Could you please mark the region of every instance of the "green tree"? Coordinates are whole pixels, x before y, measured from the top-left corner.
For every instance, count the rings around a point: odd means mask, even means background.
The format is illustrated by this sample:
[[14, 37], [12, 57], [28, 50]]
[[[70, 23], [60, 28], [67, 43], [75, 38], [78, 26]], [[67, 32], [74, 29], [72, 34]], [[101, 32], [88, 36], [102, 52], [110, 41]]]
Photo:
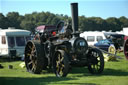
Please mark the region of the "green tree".
[[121, 24], [122, 24], [119, 19], [118, 19], [114, 17], [111, 17], [106, 20], [109, 25], [108, 29], [109, 27], [109, 30], [116, 31], [120, 31], [121, 29]]
[[20, 16], [18, 12], [10, 12], [7, 14], [8, 24], [9, 22], [8, 27], [15, 27], [17, 29], [21, 29], [20, 25], [21, 21], [21, 20]]
[[26, 20], [22, 21], [20, 25], [22, 25], [20, 26], [26, 30], [29, 30], [33, 32], [35, 31], [35, 27], [36, 27], [34, 23], [31, 21], [24, 21]]
[[[19, 13], [17, 12], [9, 12], [6, 18], [1, 12], [0, 15], [0, 27], [6, 29], [4, 28], [11, 27], [16, 27], [18, 29], [28, 29], [26, 30], [34, 31], [35, 27], [36, 27], [40, 25], [56, 25], [60, 20], [62, 21], [66, 21], [70, 22], [72, 21], [71, 17], [70, 17], [67, 15], [59, 14], [55, 14], [48, 12], [43, 12], [37, 13], [39, 12], [34, 12], [31, 14], [26, 14], [23, 16], [19, 15]], [[79, 19], [79, 29], [82, 31], [103, 31], [101, 30], [110, 31], [108, 30], [117, 31], [122, 30], [123, 27], [128, 26], [128, 20], [127, 18], [123, 16], [119, 18], [111, 17], [107, 18], [106, 20], [99, 17], [90, 17], [80, 16], [78, 17]]]
[[122, 23], [121, 27], [123, 28], [124, 27], [128, 27], [128, 19], [125, 17], [123, 16], [119, 18], [120, 22]]
[[5, 29], [7, 28], [7, 19], [1, 12], [0, 14], [0, 28]]

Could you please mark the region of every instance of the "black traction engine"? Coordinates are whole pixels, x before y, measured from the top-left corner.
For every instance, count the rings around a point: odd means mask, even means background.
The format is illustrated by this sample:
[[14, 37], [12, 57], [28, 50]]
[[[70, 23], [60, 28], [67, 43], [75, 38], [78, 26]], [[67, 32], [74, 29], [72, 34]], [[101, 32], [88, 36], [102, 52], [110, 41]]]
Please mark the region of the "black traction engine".
[[78, 4], [76, 3], [71, 3], [72, 17], [72, 27], [71, 25], [67, 23], [62, 21], [57, 24], [56, 29], [52, 30], [51, 29], [47, 29], [41, 33], [39, 33], [40, 40], [36, 40], [28, 41], [25, 48], [25, 64], [28, 72], [35, 73], [33, 74], [38, 74], [42, 72], [42, 70], [44, 70], [53, 69], [53, 70], [57, 77], [63, 77], [67, 76], [71, 67], [74, 66], [82, 67], [87, 66], [90, 73], [95, 74], [97, 74], [102, 73], [102, 72], [104, 68], [104, 59], [103, 55], [101, 51], [95, 48], [88, 47], [87, 41], [83, 38], [79, 36], [80, 32], [78, 32]]

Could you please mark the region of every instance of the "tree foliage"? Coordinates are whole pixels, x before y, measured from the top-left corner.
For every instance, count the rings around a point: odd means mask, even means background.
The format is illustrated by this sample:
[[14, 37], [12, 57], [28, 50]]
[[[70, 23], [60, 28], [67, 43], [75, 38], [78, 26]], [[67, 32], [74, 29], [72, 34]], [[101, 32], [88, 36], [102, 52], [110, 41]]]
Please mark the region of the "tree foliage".
[[[34, 12], [31, 14], [26, 14], [23, 16], [18, 14], [20, 13], [17, 12], [9, 12], [5, 17], [1, 12], [0, 15], [0, 28], [5, 29], [7, 29], [9, 27], [15, 27], [17, 29], [24, 29], [29, 30], [33, 32], [35, 28], [36, 27], [40, 25], [58, 25], [56, 24], [60, 21], [67, 21], [71, 22], [71, 17], [70, 17], [67, 15], [59, 14], [55, 14], [48, 12], [43, 12], [37, 13], [39, 12]], [[79, 16], [79, 30], [84, 31], [110, 31], [108, 30], [114, 31], [118, 31], [122, 30], [123, 27], [128, 27], [128, 18], [127, 18], [123, 16], [119, 18], [114, 17], [110, 17], [106, 19], [103, 19], [99, 17], [91, 17]]]

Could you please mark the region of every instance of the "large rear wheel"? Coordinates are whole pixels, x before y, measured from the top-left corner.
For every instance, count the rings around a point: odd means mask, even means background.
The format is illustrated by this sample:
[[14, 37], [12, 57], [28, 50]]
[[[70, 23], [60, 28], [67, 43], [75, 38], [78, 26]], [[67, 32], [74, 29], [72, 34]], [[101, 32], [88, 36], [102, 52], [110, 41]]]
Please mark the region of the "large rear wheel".
[[67, 54], [66, 55], [65, 51], [61, 50], [59, 50], [55, 52], [53, 60], [53, 67], [54, 73], [55, 73], [57, 77], [63, 77], [67, 76], [67, 75], [69, 71], [69, 62]]
[[94, 74], [98, 74], [103, 72], [104, 66], [104, 58], [102, 52], [100, 50], [92, 48], [92, 49], [89, 50], [88, 55], [89, 60], [88, 69], [90, 73]]
[[42, 70], [44, 66], [45, 68], [45, 64], [44, 60], [45, 62], [44, 57], [45, 57], [43, 45], [40, 44], [40, 41], [30, 41], [28, 42], [27, 43], [25, 49], [25, 64], [28, 72], [34, 73], [35, 74], [39, 74]]
[[126, 58], [127, 60], [128, 58], [128, 39], [127, 39], [124, 44], [124, 54]]

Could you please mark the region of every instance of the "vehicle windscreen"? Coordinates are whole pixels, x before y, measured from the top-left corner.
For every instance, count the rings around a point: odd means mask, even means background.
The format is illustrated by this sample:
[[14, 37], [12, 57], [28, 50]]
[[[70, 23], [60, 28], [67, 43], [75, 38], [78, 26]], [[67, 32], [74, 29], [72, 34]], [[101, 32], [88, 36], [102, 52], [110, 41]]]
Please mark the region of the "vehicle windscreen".
[[15, 45], [14, 37], [8, 37], [8, 43], [9, 47], [14, 47]]
[[16, 42], [17, 46], [25, 46], [25, 40], [23, 36], [21, 37], [16, 37]]

